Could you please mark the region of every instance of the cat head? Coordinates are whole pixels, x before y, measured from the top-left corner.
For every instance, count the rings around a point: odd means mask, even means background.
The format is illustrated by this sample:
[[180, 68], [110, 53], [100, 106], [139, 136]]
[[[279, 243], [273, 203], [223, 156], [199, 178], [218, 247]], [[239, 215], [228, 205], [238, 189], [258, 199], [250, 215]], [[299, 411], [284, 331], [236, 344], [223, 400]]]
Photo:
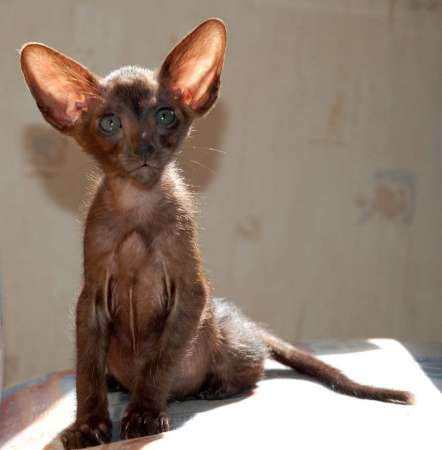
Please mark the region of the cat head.
[[76, 61], [45, 45], [37, 43], [27, 43], [21, 50], [21, 67], [27, 84], [44, 118], [58, 130], [73, 137], [87, 152], [92, 154], [107, 174], [130, 178], [147, 186], [157, 181], [167, 164], [173, 160], [181, 143], [189, 132], [193, 120], [207, 113], [214, 104], [218, 96], [226, 43], [226, 31], [223, 22], [218, 19], [209, 19], [200, 25], [183, 39], [169, 54], [159, 69], [152, 71], [135, 66], [124, 67], [113, 72], [104, 78], [98, 77]]

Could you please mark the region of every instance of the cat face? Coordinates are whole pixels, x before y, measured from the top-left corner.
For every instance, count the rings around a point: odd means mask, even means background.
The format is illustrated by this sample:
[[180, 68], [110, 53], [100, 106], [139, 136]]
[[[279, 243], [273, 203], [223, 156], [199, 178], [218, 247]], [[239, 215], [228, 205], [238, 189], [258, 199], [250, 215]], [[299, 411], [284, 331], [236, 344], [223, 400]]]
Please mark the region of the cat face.
[[160, 68], [154, 72], [134, 66], [120, 68], [104, 78], [97, 77], [80, 64], [57, 51], [42, 44], [31, 43], [24, 46], [21, 53], [21, 65], [25, 79], [45, 119], [61, 132], [71, 135], [89, 153], [93, 155], [107, 174], [131, 178], [149, 187], [159, 179], [164, 168], [175, 158], [181, 143], [189, 132], [193, 120], [207, 112], [217, 99], [226, 44], [226, 31], [223, 23], [217, 19], [211, 19], [203, 23], [181, 41], [169, 54]]
[[101, 81], [101, 88], [89, 113], [82, 118], [74, 135], [78, 142], [98, 160], [106, 172], [110, 172], [123, 176], [128, 176], [146, 185], [152, 184], [161, 174], [165, 166], [175, 158], [182, 142], [188, 134], [195, 115], [178, 100], [158, 80], [156, 74], [148, 70], [132, 66], [122, 68], [113, 72]]

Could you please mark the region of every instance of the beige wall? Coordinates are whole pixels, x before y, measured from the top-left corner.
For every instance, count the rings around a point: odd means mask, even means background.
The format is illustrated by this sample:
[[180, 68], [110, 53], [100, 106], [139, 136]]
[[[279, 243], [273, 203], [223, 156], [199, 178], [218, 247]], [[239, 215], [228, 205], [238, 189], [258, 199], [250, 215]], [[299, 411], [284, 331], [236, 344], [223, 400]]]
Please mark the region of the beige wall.
[[75, 146], [44, 124], [19, 74], [17, 49], [26, 41], [42, 41], [67, 53], [102, 75], [123, 64], [157, 65], [176, 40], [206, 17], [217, 16], [224, 18], [231, 32], [221, 100], [211, 116], [201, 121], [185, 153], [182, 167], [201, 193], [201, 241], [207, 267], [217, 295], [231, 297], [254, 319], [267, 323], [286, 338], [391, 336], [426, 340], [442, 338], [442, 204], [442, 0], [247, 0], [151, 2], [94, 1], [54, 2], [43, 0], [36, 2], [0, 1], [0, 99], [0, 115], [3, 144], [0, 153], [0, 267], [8, 385], [49, 371], [73, 365], [72, 311], [81, 276], [81, 228], [79, 208], [85, 193], [90, 162]]

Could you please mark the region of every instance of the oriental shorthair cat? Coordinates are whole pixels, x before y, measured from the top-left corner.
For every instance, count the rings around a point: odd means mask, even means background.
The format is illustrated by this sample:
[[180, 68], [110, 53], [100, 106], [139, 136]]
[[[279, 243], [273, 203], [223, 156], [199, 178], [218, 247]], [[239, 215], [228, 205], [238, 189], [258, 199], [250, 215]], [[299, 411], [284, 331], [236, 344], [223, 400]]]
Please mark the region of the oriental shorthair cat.
[[413, 400], [410, 393], [358, 384], [331, 366], [281, 340], [247, 319], [232, 305], [225, 301], [213, 299], [202, 266], [198, 245], [193, 200], [176, 167], [175, 160], [194, 120], [206, 114], [213, 106], [218, 96], [226, 46], [226, 28], [221, 20], [209, 19], [192, 31], [170, 52], [159, 69], [153, 71], [133, 66], [120, 68], [102, 79], [74, 60], [43, 44], [29, 42], [21, 49], [21, 66], [25, 80], [44, 118], [59, 131], [73, 137], [83, 150], [94, 157], [103, 173], [87, 215], [84, 234], [84, 283], [76, 308], [76, 378], [77, 410], [75, 422], [61, 433], [61, 441], [67, 450], [110, 442], [111, 424], [108, 411], [106, 378], [110, 376], [131, 394], [121, 425], [121, 438], [125, 439], [164, 432], [170, 428], [166, 408], [169, 400], [190, 397], [217, 399], [233, 396], [252, 388], [263, 375], [265, 358], [269, 357], [317, 380], [338, 392], [361, 398], [408, 404]]

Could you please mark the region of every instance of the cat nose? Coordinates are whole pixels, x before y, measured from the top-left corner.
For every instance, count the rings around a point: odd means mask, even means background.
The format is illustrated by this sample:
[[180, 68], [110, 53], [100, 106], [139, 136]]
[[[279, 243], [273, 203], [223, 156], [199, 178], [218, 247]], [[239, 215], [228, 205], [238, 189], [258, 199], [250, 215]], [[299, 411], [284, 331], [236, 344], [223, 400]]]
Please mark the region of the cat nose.
[[151, 144], [145, 143], [139, 145], [135, 152], [138, 155], [143, 159], [145, 160], [154, 152], [154, 148]]

